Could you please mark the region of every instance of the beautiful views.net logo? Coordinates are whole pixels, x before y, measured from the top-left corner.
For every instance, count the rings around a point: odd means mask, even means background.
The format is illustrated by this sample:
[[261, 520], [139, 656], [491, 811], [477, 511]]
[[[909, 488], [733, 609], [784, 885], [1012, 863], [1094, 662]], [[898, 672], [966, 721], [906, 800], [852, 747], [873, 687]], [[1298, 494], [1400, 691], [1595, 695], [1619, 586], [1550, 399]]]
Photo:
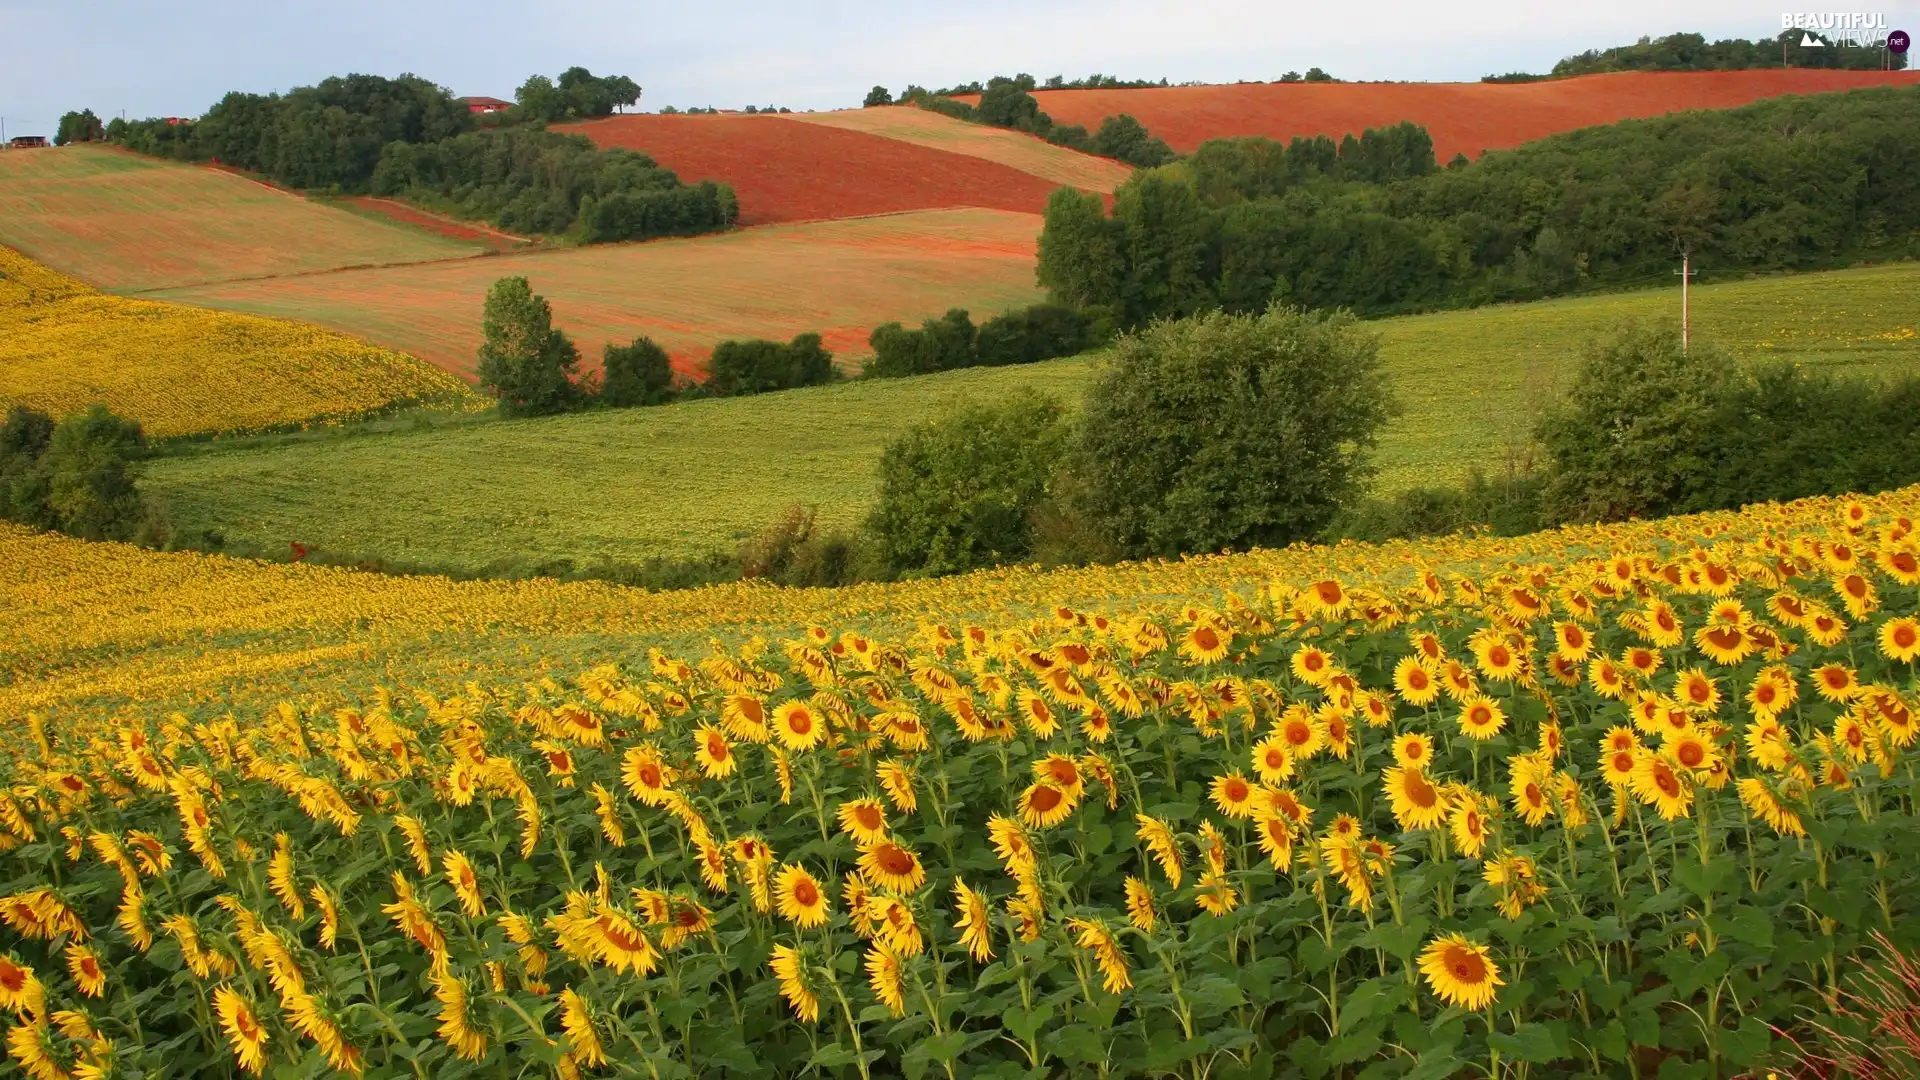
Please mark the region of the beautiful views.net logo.
[[1799, 30], [1805, 32], [1801, 45], [1815, 47], [1827, 45], [1868, 48], [1892, 48], [1903, 52], [1909, 37], [1902, 31], [1890, 31], [1885, 13], [1851, 12], [1802, 12], [1781, 14], [1781, 30]]

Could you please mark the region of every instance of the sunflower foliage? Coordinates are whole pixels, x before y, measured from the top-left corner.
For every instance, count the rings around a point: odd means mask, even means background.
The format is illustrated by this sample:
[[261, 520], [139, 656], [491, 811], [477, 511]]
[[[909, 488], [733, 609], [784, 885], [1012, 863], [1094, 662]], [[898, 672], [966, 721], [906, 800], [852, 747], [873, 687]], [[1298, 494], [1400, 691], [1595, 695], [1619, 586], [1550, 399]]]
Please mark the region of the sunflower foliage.
[[1920, 653], [1920, 490], [1693, 519], [1686, 530], [1571, 533], [1558, 555], [1406, 568], [1264, 580], [1112, 614], [1070, 607], [968, 623], [929, 616], [916, 632], [885, 638], [825, 625], [676, 657], [643, 642], [602, 668], [439, 693], [381, 690], [348, 707], [288, 700], [264, 711], [68, 712], [0, 725], [0, 999], [7, 1052], [26, 1076], [969, 1076], [1643, 1076], [1730, 1076], [1752, 1068], [1842, 987], [1852, 958], [1878, 941], [1913, 948], [1920, 847], [1913, 762]]

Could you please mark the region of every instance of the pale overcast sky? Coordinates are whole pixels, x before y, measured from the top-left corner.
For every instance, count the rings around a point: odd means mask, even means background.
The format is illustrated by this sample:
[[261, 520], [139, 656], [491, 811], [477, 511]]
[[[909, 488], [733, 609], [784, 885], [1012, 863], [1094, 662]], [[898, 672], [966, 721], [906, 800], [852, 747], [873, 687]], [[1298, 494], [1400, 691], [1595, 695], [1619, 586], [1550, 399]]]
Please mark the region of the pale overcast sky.
[[[1602, 0], [1595, 2], [1377, 0], [1305, 4], [1276, 0], [968, 0], [938, 4], [904, 0], [711, 0], [663, 3], [573, 0], [0, 0], [0, 110], [9, 133], [46, 133], [65, 110], [90, 107], [102, 116], [198, 115], [228, 90], [279, 91], [342, 72], [419, 73], [460, 93], [509, 97], [526, 75], [581, 64], [601, 73], [627, 73], [646, 89], [640, 107], [766, 104], [822, 109], [857, 105], [869, 86], [942, 85], [1016, 71], [1214, 81], [1265, 79], [1316, 65], [1349, 79], [1464, 80], [1511, 70], [1542, 71], [1566, 54], [1681, 30], [1749, 38], [1777, 34], [1783, 10], [1831, 10], [1826, 0]], [[1920, 30], [1920, 0], [1853, 0], [1851, 7], [1885, 14], [1892, 29]]]

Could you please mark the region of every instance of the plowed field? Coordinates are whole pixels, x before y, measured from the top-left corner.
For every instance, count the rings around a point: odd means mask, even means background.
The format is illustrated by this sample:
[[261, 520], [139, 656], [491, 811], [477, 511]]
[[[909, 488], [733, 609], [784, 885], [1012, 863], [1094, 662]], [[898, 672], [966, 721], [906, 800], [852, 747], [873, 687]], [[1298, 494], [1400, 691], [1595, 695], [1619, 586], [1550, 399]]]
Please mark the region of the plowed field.
[[644, 152], [690, 183], [708, 179], [730, 183], [739, 198], [741, 225], [832, 219], [914, 210], [971, 207], [1039, 213], [1057, 182], [978, 156], [946, 151], [865, 132], [807, 123], [780, 115], [627, 115], [557, 128], [586, 135], [603, 147], [621, 147]]
[[1323, 134], [1335, 137], [1409, 119], [1428, 128], [1441, 162], [1460, 152], [1474, 158], [1484, 150], [1508, 148], [1561, 131], [1689, 109], [1737, 107], [1763, 98], [1920, 81], [1920, 73], [1796, 69], [1713, 72], [1631, 72], [1516, 84], [1458, 83], [1280, 83], [1108, 90], [1037, 91], [1038, 104], [1057, 122], [1082, 124], [1092, 131], [1107, 115], [1131, 114], [1175, 149], [1184, 153], [1215, 137], [1263, 135], [1279, 139]]
[[0, 153], [0, 241], [42, 263], [104, 289], [127, 292], [356, 266], [383, 265], [456, 258], [478, 253], [482, 247], [322, 204], [221, 170], [162, 161], [107, 148], [78, 146], [40, 151]]
[[747, 229], [714, 236], [578, 248], [278, 279], [261, 279], [168, 291], [165, 298], [213, 308], [295, 318], [334, 328], [418, 357], [453, 373], [470, 375], [480, 338], [482, 302], [489, 284], [502, 277], [524, 274], [553, 307], [557, 324], [575, 337], [590, 369], [607, 341], [648, 334], [668, 350], [683, 371], [697, 372], [714, 343], [731, 338], [785, 338], [816, 330], [843, 360], [862, 356], [872, 327], [892, 319], [913, 322], [959, 305], [980, 319], [1042, 299], [1033, 274], [1039, 215], [988, 209], [960, 209]]
[[1116, 161], [1055, 146], [1033, 135], [967, 122], [911, 106], [888, 106], [794, 115], [790, 118], [806, 123], [867, 133], [921, 146], [994, 161], [1058, 184], [1109, 194], [1133, 172], [1131, 168]]

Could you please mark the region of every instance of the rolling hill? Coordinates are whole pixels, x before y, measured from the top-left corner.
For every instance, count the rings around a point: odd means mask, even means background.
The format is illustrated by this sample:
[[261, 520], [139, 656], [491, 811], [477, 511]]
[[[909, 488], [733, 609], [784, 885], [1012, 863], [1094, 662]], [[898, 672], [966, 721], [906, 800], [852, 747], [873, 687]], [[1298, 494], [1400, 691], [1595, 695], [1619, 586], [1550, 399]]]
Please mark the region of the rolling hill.
[[363, 266], [416, 263], [461, 258], [484, 251], [484, 245], [440, 236], [374, 216], [351, 212], [216, 169], [163, 161], [105, 147], [84, 145], [32, 152], [0, 154], [0, 242], [44, 264], [109, 291], [127, 292]]
[[1032, 268], [1039, 215], [991, 209], [957, 209], [761, 227], [702, 237], [528, 252], [489, 258], [285, 278], [267, 278], [166, 291], [154, 295], [187, 304], [310, 321], [408, 353], [448, 371], [469, 377], [481, 334], [480, 311], [488, 285], [503, 276], [524, 275], [553, 305], [557, 325], [575, 337], [590, 370], [605, 342], [648, 334], [668, 350], [683, 371], [694, 372], [719, 340], [819, 332], [844, 362], [863, 356], [871, 328], [890, 320], [918, 321], [956, 305], [984, 316], [1039, 301]]
[[[677, 173], [684, 181], [717, 180], [732, 185], [739, 199], [741, 225], [751, 225], [850, 217], [915, 210], [972, 207], [1038, 213], [1063, 174], [1080, 177], [1094, 187], [1110, 191], [1116, 177], [1111, 170], [1073, 160], [1083, 156], [1026, 136], [1013, 136], [1033, 145], [1009, 150], [1005, 140], [970, 135], [950, 138], [951, 147], [939, 147], [929, 124], [896, 124], [893, 130], [919, 133], [911, 140], [845, 123], [807, 122], [789, 115], [655, 115], [639, 113], [555, 127], [587, 136], [601, 146], [640, 150]], [[1022, 170], [1014, 162], [1045, 172]]]
[[1357, 134], [1367, 128], [1412, 121], [1428, 128], [1442, 163], [1458, 152], [1474, 158], [1485, 150], [1504, 149], [1562, 131], [1688, 109], [1731, 108], [1765, 98], [1920, 82], [1920, 73], [1789, 69], [1710, 72], [1631, 72], [1512, 84], [1466, 83], [1256, 83], [1107, 90], [1039, 90], [1033, 95], [1054, 121], [1096, 128], [1104, 117], [1131, 114], [1179, 152], [1189, 152], [1209, 138], [1258, 135], [1284, 140], [1297, 136]]
[[[903, 427], [941, 412], [956, 397], [991, 398], [1029, 385], [1075, 401], [1097, 367], [1097, 357], [1084, 356], [1019, 367], [980, 369], [632, 410], [288, 443], [261, 449], [212, 450], [154, 461], [144, 482], [167, 502], [178, 527], [217, 527], [234, 541], [280, 551], [293, 540], [337, 552], [463, 570], [568, 558], [583, 568], [597, 561], [704, 555], [768, 524], [793, 502], [815, 505], [824, 526], [852, 526], [870, 503], [879, 451]], [[1498, 469], [1504, 445], [1522, 437], [1590, 338], [1629, 318], [1673, 320], [1679, 297], [1667, 289], [1380, 320], [1384, 360], [1406, 412], [1387, 426], [1379, 453], [1384, 489], [1454, 481], [1476, 464]], [[1772, 356], [1846, 372], [1893, 373], [1920, 369], [1920, 265], [1903, 265], [1710, 285], [1694, 290], [1694, 333], [1748, 356]]]

